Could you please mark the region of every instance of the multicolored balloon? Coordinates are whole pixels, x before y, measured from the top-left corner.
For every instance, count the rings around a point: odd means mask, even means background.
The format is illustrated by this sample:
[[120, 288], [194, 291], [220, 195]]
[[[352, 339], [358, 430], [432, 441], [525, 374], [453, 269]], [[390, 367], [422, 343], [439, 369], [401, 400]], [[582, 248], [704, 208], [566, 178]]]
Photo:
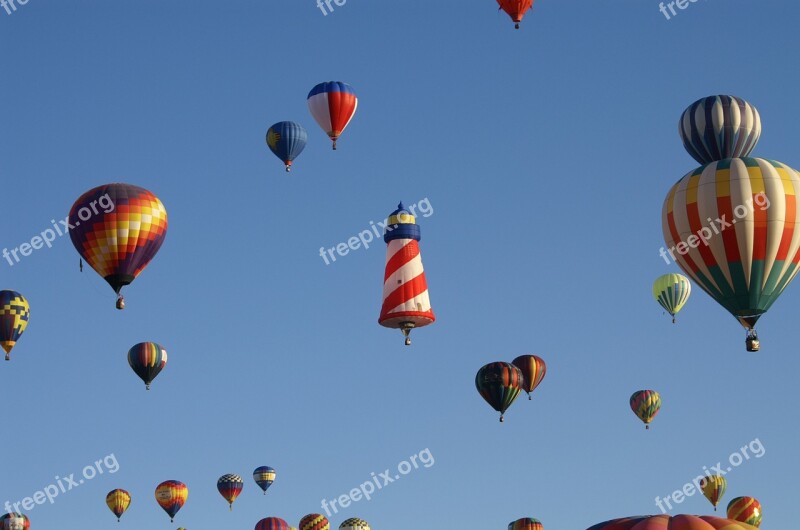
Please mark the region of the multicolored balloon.
[[244, 482], [240, 476], [235, 474], [227, 474], [222, 476], [218, 479], [217, 486], [218, 491], [229, 504], [230, 510], [232, 510], [232, 505], [241, 492], [242, 491]]
[[716, 95], [699, 99], [684, 111], [679, 122], [679, 134], [686, 150], [696, 161], [703, 165], [719, 160], [749, 156], [759, 139], [761, 132], [760, 116], [756, 108], [741, 98], [727, 95]]
[[627, 517], [608, 521], [592, 526], [587, 530], [755, 530], [756, 527], [744, 523], [712, 516], [680, 515], [670, 516], [662, 513], [662, 515], [640, 516]]
[[266, 496], [267, 489], [271, 486], [275, 479], [276, 475], [276, 471], [272, 468], [268, 466], [262, 466], [255, 469], [253, 473], [253, 477], [258, 486], [262, 489]]
[[0, 519], [0, 530], [29, 530], [30, 526], [30, 522], [26, 515], [18, 513], [5, 513]]
[[524, 377], [520, 369], [513, 364], [504, 362], [493, 362], [482, 367], [476, 375], [475, 384], [480, 395], [497, 411], [501, 413], [500, 422], [504, 422], [504, 413], [517, 397], [520, 392]]
[[255, 530], [289, 530], [290, 528], [289, 524], [284, 520], [280, 518], [276, 517], [269, 517], [261, 520], [255, 525]]
[[757, 321], [770, 307], [797, 274], [800, 261], [800, 201], [796, 200], [800, 189], [800, 175], [787, 165], [771, 160], [756, 158], [733, 158], [710, 163], [687, 174], [673, 186], [667, 195], [662, 212], [662, 230], [667, 247], [684, 273], [736, 318], [748, 332], [753, 331]]
[[143, 342], [133, 346], [128, 352], [128, 361], [130, 366], [133, 370], [144, 382], [148, 391], [150, 388], [150, 384], [166, 365], [167, 361], [167, 352], [162, 346], [154, 342]]
[[118, 295], [117, 308], [124, 309], [124, 299], [120, 293], [121, 289], [132, 282], [152, 260], [164, 242], [168, 226], [166, 210], [160, 200], [150, 192], [137, 186], [120, 183], [114, 183], [96, 187], [83, 194], [73, 205], [69, 214], [69, 234], [75, 248], [82, 257], [99, 275], [105, 279]]
[[285, 164], [286, 171], [289, 172], [294, 159], [301, 154], [305, 147], [307, 142], [307, 132], [300, 124], [290, 121], [282, 121], [271, 126], [268, 130], [266, 136], [266, 142], [271, 151]]
[[675, 315], [680, 311], [687, 301], [691, 292], [691, 285], [688, 278], [680, 274], [672, 273], [663, 275], [656, 279], [653, 285], [653, 295], [657, 302], [673, 317], [672, 320], [675, 324]]
[[541, 522], [536, 519], [532, 518], [522, 518], [512, 522], [508, 526], [508, 530], [543, 530], [543, 526]]
[[519, 25], [526, 12], [531, 9], [534, 2], [534, 0], [496, 0], [501, 9], [507, 13], [515, 24], [515, 29], [519, 29]]
[[0, 345], [6, 353], [5, 360], [10, 360], [10, 353], [25, 330], [28, 324], [30, 315], [30, 308], [28, 302], [20, 293], [10, 290], [2, 290], [0, 293]]
[[358, 99], [352, 87], [344, 82], [329, 81], [318, 84], [309, 92], [307, 100], [309, 110], [313, 118], [332, 140], [334, 151], [337, 147], [337, 140], [351, 120], [358, 106]]
[[341, 523], [338, 530], [370, 530], [369, 524], [365, 521], [361, 519], [357, 518], [350, 518]]
[[634, 413], [645, 423], [646, 429], [649, 429], [649, 424], [655, 417], [659, 411], [661, 406], [661, 398], [659, 393], [654, 390], [640, 390], [633, 393], [630, 399], [630, 406]]
[[118, 522], [128, 508], [131, 502], [131, 496], [126, 490], [120, 489], [114, 489], [107, 494], [106, 503], [108, 507], [118, 519]]
[[727, 483], [725, 478], [720, 475], [713, 475], [705, 478], [700, 482], [701, 488], [705, 497], [709, 500], [713, 506], [715, 511], [718, 504], [726, 491]]
[[318, 514], [308, 514], [301, 519], [299, 523], [299, 530], [330, 530], [330, 524], [328, 520], [324, 515]]
[[188, 488], [181, 481], [170, 480], [161, 483], [155, 490], [155, 497], [159, 505], [170, 517], [171, 523], [175, 516], [185, 503], [188, 497]]
[[735, 497], [730, 501], [727, 507], [727, 518], [733, 520], [743, 522], [759, 528], [762, 520], [762, 511], [760, 502], [755, 498], [747, 496]]
[[512, 363], [521, 370], [523, 377], [523, 381], [521, 387], [528, 395], [529, 400], [531, 400], [531, 393], [542, 381], [546, 374], [546, 365], [543, 359], [535, 355], [522, 355], [514, 359]]

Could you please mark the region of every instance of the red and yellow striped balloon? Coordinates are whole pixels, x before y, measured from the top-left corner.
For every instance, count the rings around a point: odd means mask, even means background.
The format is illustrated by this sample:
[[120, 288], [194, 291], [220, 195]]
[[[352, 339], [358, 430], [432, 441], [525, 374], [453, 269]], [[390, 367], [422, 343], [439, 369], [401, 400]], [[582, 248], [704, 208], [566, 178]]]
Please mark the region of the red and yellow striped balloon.
[[546, 374], [546, 365], [543, 359], [535, 355], [523, 355], [514, 359], [512, 363], [520, 369], [523, 375], [522, 390], [527, 392], [529, 400], [531, 399], [530, 393], [541, 383]]
[[299, 530], [330, 530], [330, 524], [328, 520], [324, 515], [318, 514], [308, 514], [301, 519], [299, 525]]
[[106, 499], [106, 503], [109, 508], [115, 515], [119, 521], [121, 517], [128, 508], [131, 502], [131, 496], [126, 490], [120, 489], [115, 489], [108, 493]]
[[166, 513], [170, 516], [170, 520], [173, 521], [174, 517], [185, 503], [188, 497], [188, 488], [181, 481], [170, 480], [161, 483], [156, 489], [155, 496], [158, 503]]

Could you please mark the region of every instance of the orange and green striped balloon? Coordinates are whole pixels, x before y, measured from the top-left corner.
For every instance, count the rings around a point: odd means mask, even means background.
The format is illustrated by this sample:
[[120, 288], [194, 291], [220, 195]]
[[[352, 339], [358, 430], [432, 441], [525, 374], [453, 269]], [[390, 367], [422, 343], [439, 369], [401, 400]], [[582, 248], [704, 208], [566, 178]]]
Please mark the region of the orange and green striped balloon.
[[504, 414], [517, 397], [521, 390], [523, 382], [523, 375], [520, 369], [511, 363], [503, 362], [493, 362], [482, 367], [476, 375], [475, 382], [476, 387], [481, 396], [497, 411], [501, 413], [499, 421], [504, 422]]
[[534, 518], [521, 518], [517, 520], [512, 522], [508, 526], [508, 530], [543, 530], [543, 526], [541, 522]]
[[760, 502], [755, 498], [747, 496], [741, 496], [731, 500], [727, 507], [727, 518], [752, 525], [759, 528], [762, 520], [762, 510]]

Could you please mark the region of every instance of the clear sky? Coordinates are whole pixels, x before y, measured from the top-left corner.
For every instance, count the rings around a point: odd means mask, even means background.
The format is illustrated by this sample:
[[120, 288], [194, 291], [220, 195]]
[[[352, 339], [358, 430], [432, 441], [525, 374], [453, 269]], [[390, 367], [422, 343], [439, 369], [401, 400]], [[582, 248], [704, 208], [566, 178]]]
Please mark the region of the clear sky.
[[[666, 496], [755, 440], [765, 451], [731, 469], [719, 514], [734, 496], [753, 495], [764, 505], [764, 530], [789, 529], [797, 518], [795, 476], [799, 473], [796, 376], [800, 287], [792, 284], [759, 324], [762, 352], [747, 354], [741, 326], [698, 287], [674, 326], [650, 295], [653, 278], [679, 269], [662, 261], [661, 207], [669, 186], [697, 165], [682, 148], [676, 124], [683, 109], [701, 96], [733, 93], [760, 110], [764, 132], [754, 154], [800, 167], [796, 121], [800, 118], [797, 4], [783, 0], [699, 0], [667, 20], [655, 0], [538, 0], [518, 31], [493, 1], [349, 0], [325, 16], [312, 0], [94, 0], [30, 0], [9, 15], [0, 9], [0, 178], [4, 207], [0, 247], [16, 248], [66, 216], [75, 198], [94, 186], [119, 180], [148, 188], [162, 200], [169, 214], [169, 234], [154, 261], [125, 292], [128, 308], [116, 312], [113, 291], [91, 270], [78, 271], [78, 255], [67, 236], [11, 266], [0, 260], [0, 287], [24, 293], [31, 305], [31, 324], [0, 372], [4, 410], [0, 502], [16, 502], [111, 454], [119, 466], [27, 511], [33, 528], [252, 528], [262, 517], [279, 516], [292, 523], [388, 469], [428, 448], [433, 461], [329, 517], [335, 529], [348, 517], [362, 517], [376, 530], [415, 528], [503, 529], [517, 517], [536, 516], [548, 530], [582, 529], [610, 518], [660, 512], [653, 499]], [[402, 200], [411, 205], [427, 198], [433, 212], [419, 218], [422, 252], [436, 323], [413, 333], [414, 344], [405, 348], [401, 333], [378, 326], [385, 252], [382, 240], [326, 264], [318, 254], [383, 220]], [[518, 398], [502, 423], [475, 390], [474, 375], [483, 364], [529, 353], [545, 358], [549, 372], [532, 399]], [[335, 152], [307, 110], [306, 95], [316, 83], [344, 80], [359, 94], [359, 108]], [[301, 122], [309, 133], [308, 145], [288, 176], [263, 141], [268, 126], [283, 119]], [[170, 361], [149, 392], [126, 364], [126, 350], [141, 340], [163, 343]], [[168, 478], [186, 482], [190, 497], [172, 525], [154, 500], [154, 487]], [[648, 432], [628, 408], [629, 394], [644, 387], [660, 390], [665, 404]], [[237, 472], [247, 482], [231, 513], [216, 489], [216, 479]], [[108, 490], [130, 490], [134, 501], [119, 525], [103, 503]], [[250, 477], [259, 464], [277, 468], [277, 479], [265, 498]], [[712, 514], [711, 504], [695, 493], [670, 512]]]

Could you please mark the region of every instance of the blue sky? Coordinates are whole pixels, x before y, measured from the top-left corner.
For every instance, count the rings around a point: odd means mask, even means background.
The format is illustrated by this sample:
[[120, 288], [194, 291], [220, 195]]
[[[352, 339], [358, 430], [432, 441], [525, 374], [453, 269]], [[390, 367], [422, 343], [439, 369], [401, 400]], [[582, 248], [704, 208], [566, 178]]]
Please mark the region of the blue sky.
[[[668, 21], [653, 0], [595, 2], [538, 0], [518, 31], [493, 2], [349, 1], [325, 16], [312, 0], [231, 1], [30, 1], [9, 16], [0, 9], [3, 90], [0, 135], [0, 178], [6, 207], [0, 247], [18, 247], [66, 215], [77, 196], [97, 185], [120, 180], [148, 188], [164, 202], [169, 215], [168, 238], [154, 261], [126, 291], [127, 310], [115, 311], [113, 291], [91, 269], [78, 273], [78, 255], [66, 236], [12, 266], [0, 261], [1, 286], [24, 293], [31, 305], [31, 324], [2, 370], [5, 421], [0, 502], [16, 502], [112, 453], [120, 465], [28, 512], [33, 528], [252, 528], [262, 517], [279, 516], [296, 526], [301, 517], [427, 448], [436, 460], [330, 517], [335, 528], [347, 517], [362, 517], [377, 530], [424, 528], [504, 529], [516, 517], [535, 516], [549, 529], [584, 528], [613, 517], [660, 512], [654, 503], [756, 439], [765, 452], [732, 469], [720, 511], [734, 496], [753, 495], [764, 505], [764, 528], [786, 528], [795, 517], [791, 477], [799, 472], [796, 381], [798, 286], [792, 285], [759, 323], [762, 352], [746, 354], [740, 325], [698, 288], [673, 326], [650, 295], [653, 278], [679, 269], [661, 260], [661, 205], [670, 186], [697, 165], [682, 148], [676, 124], [683, 109], [701, 96], [730, 93], [746, 98], [761, 112], [763, 134], [753, 154], [800, 166], [797, 150], [797, 5], [781, 1], [699, 0]], [[414, 345], [404, 348], [401, 333], [378, 326], [385, 250], [383, 242], [325, 264], [318, 254], [384, 219], [401, 200], [411, 204], [427, 197], [434, 213], [420, 218], [421, 246], [436, 323], [413, 333]], [[549, 372], [531, 401], [519, 398], [501, 423], [473, 387], [480, 366], [527, 353], [544, 357]], [[314, 84], [329, 80], [348, 81], [359, 95], [359, 109], [335, 151], [308, 113], [305, 97]], [[268, 126], [283, 119], [301, 122], [310, 141], [288, 176], [263, 141]], [[159, 341], [169, 352], [169, 363], [148, 392], [127, 365], [126, 350], [139, 341]], [[191, 493], [173, 526], [154, 501], [154, 487], [168, 478], [185, 481]], [[629, 394], [643, 387], [660, 390], [665, 405], [648, 432], [628, 408]], [[231, 513], [216, 490], [216, 479], [227, 472], [245, 476], [245, 488]], [[132, 505], [119, 526], [104, 504], [105, 493], [119, 486], [132, 492]], [[249, 476], [259, 464], [277, 468], [277, 480], [265, 498]], [[714, 513], [705, 498], [694, 494], [670, 513]]]

